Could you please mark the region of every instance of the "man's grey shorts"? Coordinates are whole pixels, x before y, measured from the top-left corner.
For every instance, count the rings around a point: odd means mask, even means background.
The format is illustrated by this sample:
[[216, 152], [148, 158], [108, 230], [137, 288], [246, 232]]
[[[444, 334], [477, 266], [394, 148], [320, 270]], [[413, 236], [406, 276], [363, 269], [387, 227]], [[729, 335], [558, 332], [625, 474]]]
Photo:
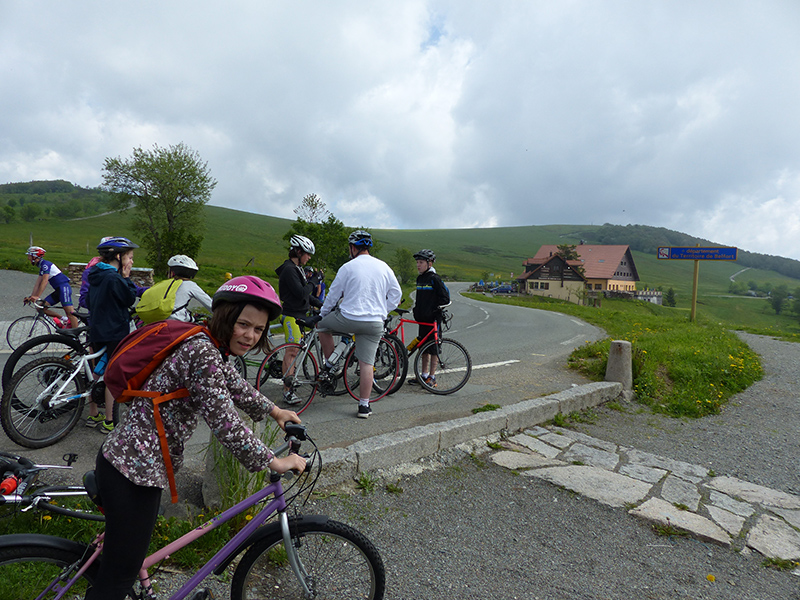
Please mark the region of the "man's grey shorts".
[[384, 329], [383, 321], [357, 321], [346, 318], [336, 309], [318, 322], [317, 327], [318, 331], [327, 331], [335, 334], [340, 333], [353, 335], [355, 340], [355, 354], [357, 359], [371, 365], [374, 365], [377, 348]]

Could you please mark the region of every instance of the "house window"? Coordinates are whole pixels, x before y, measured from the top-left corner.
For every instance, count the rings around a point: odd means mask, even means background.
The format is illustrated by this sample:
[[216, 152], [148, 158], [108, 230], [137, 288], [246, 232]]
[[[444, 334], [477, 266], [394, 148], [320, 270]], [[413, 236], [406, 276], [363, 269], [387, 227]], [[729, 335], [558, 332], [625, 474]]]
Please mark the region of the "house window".
[[594, 284], [594, 289], [597, 290], [601, 290], [602, 288], [602, 284]]

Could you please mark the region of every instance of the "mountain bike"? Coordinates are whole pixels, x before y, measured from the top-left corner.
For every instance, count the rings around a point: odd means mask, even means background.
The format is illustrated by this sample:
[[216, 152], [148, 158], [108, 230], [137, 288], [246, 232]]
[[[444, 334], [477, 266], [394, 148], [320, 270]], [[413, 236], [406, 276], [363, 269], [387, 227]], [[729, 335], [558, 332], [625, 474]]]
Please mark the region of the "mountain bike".
[[72, 360], [76, 357], [87, 354], [91, 352], [87, 334], [88, 327], [81, 327], [73, 329], [62, 329], [55, 333], [45, 335], [32, 338], [23, 343], [9, 355], [2, 372], [2, 387], [4, 391], [14, 374], [23, 366], [32, 360], [44, 357], [57, 357]]
[[[66, 436], [75, 426], [81, 418], [85, 401], [88, 397], [99, 406], [103, 406], [105, 385], [101, 378], [95, 378], [93, 367], [95, 361], [105, 354], [105, 346], [98, 351], [81, 355], [73, 362], [69, 359], [57, 357], [42, 357], [31, 361], [16, 372], [5, 389], [0, 400], [0, 424], [10, 439], [19, 445], [30, 448], [42, 448], [55, 444]], [[120, 414], [119, 402], [114, 404], [112, 417], [115, 423], [119, 422]]]
[[[434, 394], [445, 395], [459, 391], [471, 377], [472, 361], [467, 349], [459, 342], [442, 336], [437, 322], [429, 323], [403, 318], [410, 310], [396, 308], [393, 312], [398, 316], [389, 316], [385, 322], [386, 335], [393, 335], [395, 340], [399, 340], [404, 352], [397, 353], [401, 360], [405, 357], [405, 365], [399, 368], [404, 375], [388, 393], [394, 393], [403, 385], [408, 368], [408, 362], [412, 353], [417, 352], [414, 362], [414, 372], [417, 383], [424, 389]], [[415, 339], [406, 347], [403, 328], [407, 324], [427, 325], [433, 328], [420, 340]], [[426, 354], [437, 359], [438, 363], [435, 375], [435, 382], [425, 381], [421, 375], [422, 358]], [[453, 316], [441, 306], [443, 315], [442, 324], [444, 330], [449, 329]]]
[[[17, 319], [10, 324], [6, 333], [6, 340], [11, 350], [15, 350], [23, 343], [32, 338], [54, 333], [65, 328], [63, 321], [59, 318], [47, 314], [48, 309], [39, 301], [25, 303], [36, 309], [36, 316], [24, 316]], [[74, 310], [74, 314], [83, 325], [87, 325], [88, 314]]]
[[[287, 343], [277, 346], [263, 361], [256, 376], [259, 392], [277, 403], [283, 399], [285, 390], [290, 390], [300, 399], [299, 403], [292, 404], [288, 407], [299, 414], [307, 408], [318, 392], [323, 396], [337, 395], [337, 381], [341, 379], [347, 392], [355, 399], [359, 399], [360, 368], [351, 335], [336, 333], [340, 338], [329, 360], [334, 364], [333, 368], [322, 372], [320, 366], [324, 364], [324, 358], [315, 325], [318, 317], [296, 319], [306, 330], [299, 343]], [[400, 362], [394, 344], [383, 336], [378, 344], [373, 371], [373, 383], [370, 401], [376, 401], [384, 397], [395, 383], [399, 373]], [[287, 349], [297, 353], [292, 360], [286, 359]]]
[[[300, 452], [302, 443], [308, 441], [313, 448], [308, 456], [307, 469], [284, 487], [282, 476], [272, 472], [266, 487], [147, 557], [142, 565], [138, 580], [127, 596], [134, 600], [158, 600], [153, 581], [163, 560], [222, 524], [260, 504], [265, 504], [257, 514], [171, 596], [170, 600], [200, 600], [211, 597], [207, 589], [198, 587], [211, 574], [229, 576], [232, 599], [277, 598], [383, 599], [385, 591], [385, 570], [380, 554], [372, 542], [356, 529], [322, 515], [302, 515], [299, 508], [307, 502], [321, 473], [321, 455], [304, 426], [290, 423], [286, 427], [285, 443], [274, 453]], [[102, 560], [103, 532], [88, 544], [49, 535], [19, 534], [0, 536], [0, 598], [82, 598], [87, 588], [93, 584]], [[64, 515], [65, 508], [49, 503], [46, 494], [20, 494], [11, 501]], [[96, 497], [92, 476], [83, 479], [89, 496]], [[86, 513], [72, 513], [77, 518]]]

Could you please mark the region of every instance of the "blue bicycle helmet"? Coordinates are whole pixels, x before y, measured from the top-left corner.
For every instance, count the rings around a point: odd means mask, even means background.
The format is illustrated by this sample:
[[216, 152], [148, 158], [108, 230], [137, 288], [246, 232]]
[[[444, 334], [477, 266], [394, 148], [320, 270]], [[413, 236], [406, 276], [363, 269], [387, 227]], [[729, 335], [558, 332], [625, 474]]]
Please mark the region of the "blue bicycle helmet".
[[103, 239], [97, 247], [97, 250], [109, 250], [107, 251], [115, 250], [121, 252], [128, 250], [139, 248], [140, 247], [128, 239], [123, 237], [111, 237]]
[[357, 247], [361, 247], [366, 248], [372, 247], [373, 243], [371, 234], [364, 230], [356, 230], [349, 235], [348, 242], [353, 245]]

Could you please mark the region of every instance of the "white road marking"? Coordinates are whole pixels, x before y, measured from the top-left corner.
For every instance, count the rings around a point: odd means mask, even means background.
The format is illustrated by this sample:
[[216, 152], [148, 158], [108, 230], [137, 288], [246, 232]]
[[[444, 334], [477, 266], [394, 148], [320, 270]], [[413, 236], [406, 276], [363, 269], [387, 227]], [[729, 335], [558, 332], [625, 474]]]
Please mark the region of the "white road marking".
[[568, 340], [561, 342], [561, 345], [573, 345], [585, 339], [585, 336], [578, 335]]
[[[473, 372], [475, 370], [503, 366], [520, 362], [519, 360], [508, 360], [506, 361], [477, 365], [473, 365], [472, 368]], [[441, 372], [452, 372], [465, 371], [467, 367], [461, 367], [457, 368], [451, 369], [446, 369]]]

